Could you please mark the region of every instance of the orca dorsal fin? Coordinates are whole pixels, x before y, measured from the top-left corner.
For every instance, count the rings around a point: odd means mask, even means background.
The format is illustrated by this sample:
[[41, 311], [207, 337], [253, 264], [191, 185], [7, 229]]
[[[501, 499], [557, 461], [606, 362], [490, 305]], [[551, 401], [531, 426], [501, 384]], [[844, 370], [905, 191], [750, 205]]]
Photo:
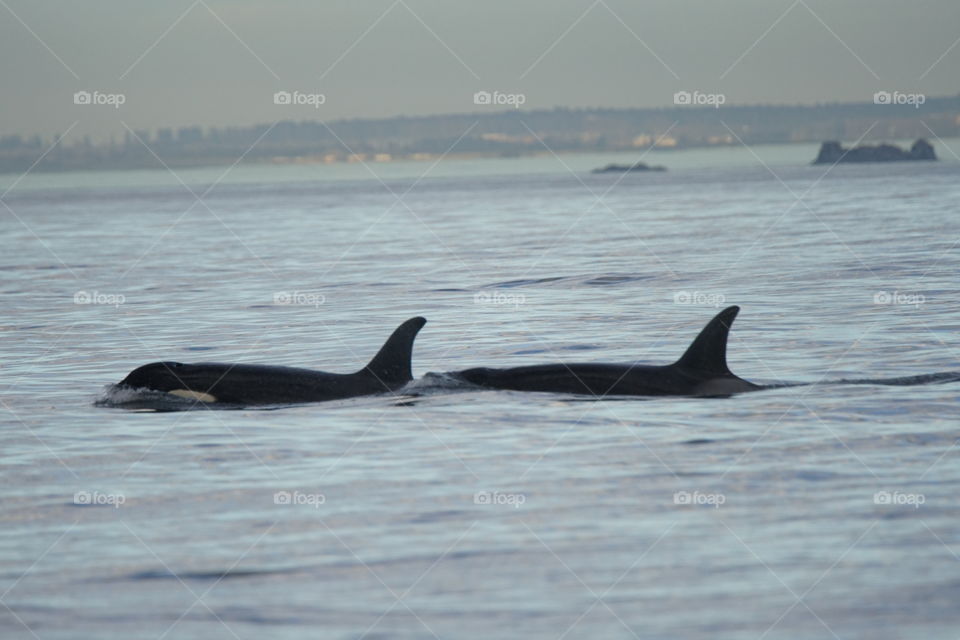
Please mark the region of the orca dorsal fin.
[[714, 375], [733, 375], [726, 364], [726, 354], [728, 335], [733, 322], [740, 310], [738, 306], [731, 306], [718, 313], [702, 330], [683, 355], [674, 365], [689, 372], [707, 373]]
[[413, 343], [419, 331], [426, 323], [426, 319], [422, 317], [414, 317], [404, 322], [394, 331], [371, 361], [360, 373], [368, 373], [384, 383], [405, 383], [412, 380], [411, 362]]

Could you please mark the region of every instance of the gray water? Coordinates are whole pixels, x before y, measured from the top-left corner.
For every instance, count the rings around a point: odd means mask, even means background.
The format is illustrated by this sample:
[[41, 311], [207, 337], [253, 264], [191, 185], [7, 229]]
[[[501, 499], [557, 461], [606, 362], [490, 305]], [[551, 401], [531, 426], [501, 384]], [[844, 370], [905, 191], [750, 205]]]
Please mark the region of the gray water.
[[[680, 152], [654, 160], [675, 169], [661, 174], [589, 175], [588, 168], [617, 158], [555, 158], [349, 168], [286, 168], [211, 169], [165, 173], [5, 177], [2, 219], [0, 382], [0, 637], [7, 638], [956, 638], [960, 624], [958, 383], [901, 387], [838, 385], [776, 389], [724, 399], [606, 399], [446, 388], [431, 372], [564, 361], [671, 362], [722, 305], [742, 306], [728, 346], [731, 370], [750, 381], [767, 384], [920, 374], [959, 369], [960, 163], [806, 167], [811, 149], [768, 151], [769, 169], [740, 155], [716, 169]], [[106, 387], [143, 363], [162, 359], [283, 364], [346, 372], [363, 366], [396, 325], [415, 314], [429, 318], [414, 347], [414, 382], [404, 394], [267, 410], [137, 412], [93, 406]]]

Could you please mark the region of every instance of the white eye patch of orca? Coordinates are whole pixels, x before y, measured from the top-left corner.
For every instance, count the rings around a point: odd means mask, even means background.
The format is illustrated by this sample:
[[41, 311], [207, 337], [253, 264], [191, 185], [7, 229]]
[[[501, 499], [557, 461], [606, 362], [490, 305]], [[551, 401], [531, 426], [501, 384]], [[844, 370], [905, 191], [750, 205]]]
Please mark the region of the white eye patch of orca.
[[167, 392], [171, 395], [191, 400], [195, 400], [203, 402], [212, 403], [217, 401], [217, 398], [211, 394], [184, 389], [178, 389]]

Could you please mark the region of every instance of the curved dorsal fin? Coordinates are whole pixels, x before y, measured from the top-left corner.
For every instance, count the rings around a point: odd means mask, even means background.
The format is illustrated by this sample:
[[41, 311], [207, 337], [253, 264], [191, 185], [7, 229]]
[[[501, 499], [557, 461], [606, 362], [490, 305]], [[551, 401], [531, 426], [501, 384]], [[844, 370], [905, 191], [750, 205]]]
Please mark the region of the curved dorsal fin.
[[426, 319], [422, 317], [414, 317], [404, 322], [394, 331], [371, 361], [361, 372], [372, 375], [382, 382], [408, 382], [412, 379], [411, 362], [413, 342], [420, 329], [426, 324]]
[[740, 309], [736, 306], [731, 306], [718, 313], [702, 330], [683, 355], [674, 365], [688, 371], [707, 373], [715, 375], [733, 375], [726, 364], [726, 355], [727, 341], [730, 328]]

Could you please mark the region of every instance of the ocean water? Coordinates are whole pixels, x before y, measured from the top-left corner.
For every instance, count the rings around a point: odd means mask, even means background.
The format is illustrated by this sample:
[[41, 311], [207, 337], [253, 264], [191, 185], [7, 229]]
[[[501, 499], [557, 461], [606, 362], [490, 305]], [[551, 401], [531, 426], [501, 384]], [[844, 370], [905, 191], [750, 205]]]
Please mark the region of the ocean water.
[[[666, 173], [591, 176], [589, 168], [619, 159], [575, 156], [348, 167], [246, 167], [163, 172], [5, 176], [3, 181], [0, 335], [0, 636], [6, 638], [872, 638], [955, 638], [960, 630], [960, 420], [960, 383], [904, 387], [824, 385], [777, 389], [723, 399], [649, 398], [595, 400], [554, 394], [478, 391], [448, 386], [428, 372], [566, 361], [671, 362], [720, 307], [741, 305], [727, 354], [733, 372], [756, 383], [803, 382], [919, 374], [960, 369], [960, 162], [945, 148], [939, 164], [808, 167], [814, 146], [656, 154]], [[141, 364], [162, 359], [282, 364], [345, 372], [362, 367], [396, 325], [415, 314], [429, 318], [413, 349], [415, 382], [400, 395], [258, 410], [143, 412], [94, 406], [107, 387]]]

